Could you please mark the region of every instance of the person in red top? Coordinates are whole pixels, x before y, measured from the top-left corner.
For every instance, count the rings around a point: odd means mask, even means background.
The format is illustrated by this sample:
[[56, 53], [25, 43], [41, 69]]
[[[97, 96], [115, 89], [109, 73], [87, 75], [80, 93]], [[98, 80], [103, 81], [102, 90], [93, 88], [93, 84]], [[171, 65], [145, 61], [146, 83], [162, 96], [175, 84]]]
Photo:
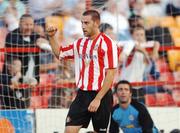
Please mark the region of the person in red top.
[[59, 51], [59, 46], [57, 40], [56, 41], [55, 36], [57, 29], [54, 27], [50, 27], [46, 30], [49, 37], [50, 43], [54, 53], [59, 59], [66, 58], [73, 58], [75, 62], [75, 66], [76, 84], [79, 89], [77, 95], [75, 99], [71, 105], [67, 116], [66, 121], [65, 133], [78, 133], [80, 129], [88, 127], [90, 121], [92, 118], [93, 127], [95, 132], [100, 133], [106, 133], [108, 130], [109, 119], [112, 106], [112, 97], [111, 88], [118, 64], [118, 58], [117, 47], [115, 43], [108, 36], [103, 33], [100, 33], [99, 29], [100, 21], [100, 16], [98, 12], [94, 10], [86, 10], [82, 15], [81, 21], [82, 23], [82, 29], [85, 37], [79, 39], [66, 47], [61, 46]]

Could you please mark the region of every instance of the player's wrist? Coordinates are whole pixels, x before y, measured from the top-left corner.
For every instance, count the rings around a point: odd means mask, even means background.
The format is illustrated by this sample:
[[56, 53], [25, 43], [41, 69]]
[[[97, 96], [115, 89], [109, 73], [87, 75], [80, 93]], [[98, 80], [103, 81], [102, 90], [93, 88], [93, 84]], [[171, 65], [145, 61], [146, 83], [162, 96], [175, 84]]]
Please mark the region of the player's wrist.
[[96, 100], [100, 100], [101, 102], [102, 97], [97, 95], [95, 98]]

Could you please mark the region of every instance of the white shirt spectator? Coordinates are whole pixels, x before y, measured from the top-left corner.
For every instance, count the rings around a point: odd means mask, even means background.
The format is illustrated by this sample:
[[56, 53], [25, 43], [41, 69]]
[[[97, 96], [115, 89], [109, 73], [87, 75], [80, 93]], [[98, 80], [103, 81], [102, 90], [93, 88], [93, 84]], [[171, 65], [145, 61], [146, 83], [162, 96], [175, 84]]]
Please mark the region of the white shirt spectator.
[[[142, 52], [136, 51], [135, 52], [130, 63], [129, 64], [129, 65], [123, 67], [121, 72], [120, 77], [119, 75], [120, 80], [128, 80], [130, 82], [142, 82], [143, 80], [144, 73], [147, 66], [147, 63], [145, 61], [145, 56]], [[154, 46], [154, 41], [149, 41], [149, 42], [141, 44], [142, 47], [149, 48]]]

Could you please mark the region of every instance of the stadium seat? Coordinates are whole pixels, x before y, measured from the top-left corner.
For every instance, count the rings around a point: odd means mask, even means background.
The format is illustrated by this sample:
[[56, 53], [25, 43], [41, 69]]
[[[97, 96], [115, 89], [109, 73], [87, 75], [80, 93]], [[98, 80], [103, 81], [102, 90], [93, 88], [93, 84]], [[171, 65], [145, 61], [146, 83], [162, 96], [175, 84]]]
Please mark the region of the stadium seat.
[[171, 72], [167, 72], [165, 73], [161, 73], [160, 76], [159, 80], [162, 81], [174, 81], [174, 77], [172, 73]]
[[175, 81], [180, 81], [180, 71], [177, 71], [173, 72], [174, 77]]
[[171, 95], [166, 93], [157, 93], [155, 94], [156, 96], [156, 105], [159, 106], [167, 106], [174, 105], [174, 101]]
[[30, 102], [30, 108], [34, 109], [35, 108], [41, 108], [42, 106], [42, 96], [32, 96]]
[[169, 50], [168, 53], [168, 58], [170, 69], [173, 71], [177, 71], [175, 70], [179, 68], [175, 67], [178, 65], [176, 64], [180, 62], [180, 52], [175, 50]]
[[175, 44], [176, 46], [176, 43], [175, 43], [178, 38], [180, 38], [180, 27], [170, 27], [169, 30]]
[[40, 88], [36, 88], [31, 91], [31, 96], [39, 96], [41, 93], [39, 89]]
[[55, 75], [53, 74], [41, 73], [40, 76], [40, 84], [44, 85], [45, 84], [54, 82], [52, 81], [55, 80]]
[[[180, 47], [180, 37], [178, 36], [179, 37], [174, 37], [173, 39], [175, 46]], [[180, 29], [179, 28], [179, 30], [180, 30]]]
[[161, 72], [159, 73], [164, 73], [169, 72], [169, 66], [167, 62], [165, 57], [161, 58], [160, 58], [156, 61], [157, 69]]
[[50, 16], [46, 17], [46, 21], [45, 19], [46, 23], [46, 26], [56, 26], [54, 27], [58, 28], [61, 32], [63, 28], [63, 21], [61, 17], [59, 16]]
[[144, 17], [146, 24], [145, 22], [146, 27], [154, 27], [158, 25], [159, 25], [159, 18], [157, 17], [149, 16], [145, 18]]
[[161, 17], [160, 20], [160, 26], [163, 27], [176, 27], [176, 23], [175, 19], [171, 16], [164, 16], [166, 17]]
[[178, 88], [173, 90], [172, 93], [173, 100], [174, 100], [176, 105], [180, 107], [180, 87]]
[[156, 104], [156, 99], [154, 94], [146, 94], [145, 97], [145, 104], [148, 106], [155, 106]]
[[177, 26], [180, 27], [180, 16], [177, 16], [176, 19]]
[[48, 108], [49, 98], [51, 97], [47, 96], [43, 96], [42, 99], [42, 108]]

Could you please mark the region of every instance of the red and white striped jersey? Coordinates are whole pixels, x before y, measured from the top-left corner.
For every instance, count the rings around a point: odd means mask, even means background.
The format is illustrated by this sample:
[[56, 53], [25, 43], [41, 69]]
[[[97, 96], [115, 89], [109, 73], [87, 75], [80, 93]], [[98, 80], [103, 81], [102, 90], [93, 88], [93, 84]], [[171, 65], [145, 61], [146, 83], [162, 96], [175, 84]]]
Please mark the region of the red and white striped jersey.
[[90, 38], [85, 37], [80, 39], [76, 41], [72, 44], [67, 47], [61, 48], [60, 56], [60, 60], [62, 58], [74, 58], [75, 62], [75, 75], [76, 83], [77, 87], [83, 90], [88, 91], [98, 91], [102, 88], [103, 82], [105, 78], [106, 73], [106, 69], [108, 69], [117, 68], [118, 64], [118, 60], [117, 45], [108, 37], [105, 34], [101, 33], [93, 40], [88, 39]]

